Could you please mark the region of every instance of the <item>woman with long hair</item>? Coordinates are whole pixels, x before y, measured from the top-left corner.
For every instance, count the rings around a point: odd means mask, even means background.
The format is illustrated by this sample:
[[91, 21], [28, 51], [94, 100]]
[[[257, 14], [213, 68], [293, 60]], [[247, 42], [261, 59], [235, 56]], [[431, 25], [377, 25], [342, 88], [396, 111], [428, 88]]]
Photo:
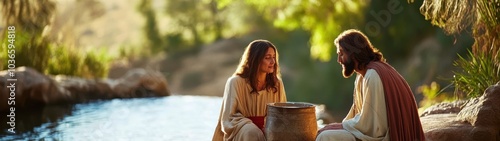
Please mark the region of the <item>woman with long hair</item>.
[[226, 82], [220, 115], [212, 141], [231, 140], [242, 141], [253, 140], [265, 141], [264, 130], [264, 126], [268, 103], [282, 102], [286, 102], [286, 96], [280, 72], [278, 60], [278, 52], [275, 46], [270, 42], [266, 40], [254, 40], [248, 45], [234, 74]]

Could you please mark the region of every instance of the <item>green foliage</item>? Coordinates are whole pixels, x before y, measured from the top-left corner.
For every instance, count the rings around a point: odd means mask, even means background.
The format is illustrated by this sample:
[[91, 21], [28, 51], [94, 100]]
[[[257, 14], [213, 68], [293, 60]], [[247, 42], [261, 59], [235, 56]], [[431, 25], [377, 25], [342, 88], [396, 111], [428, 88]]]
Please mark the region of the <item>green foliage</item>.
[[[0, 1], [2, 14], [3, 14], [2, 19], [3, 24], [7, 26], [15, 26], [15, 39], [14, 37], [16, 67], [21, 66], [29, 66], [39, 71], [43, 71], [45, 69], [49, 56], [45, 56], [50, 52], [49, 42], [41, 35], [45, 27], [49, 24], [51, 19], [55, 12], [56, 3], [51, 0], [23, 1], [15, 2], [4, 0]], [[7, 47], [6, 43], [7, 39], [6, 34], [1, 34], [0, 36], [2, 40], [2, 47]], [[2, 33], [7, 33], [7, 28], [4, 27]], [[5, 55], [7, 54], [3, 52], [1, 54]], [[1, 55], [0, 58], [4, 59]]]
[[431, 23], [444, 29], [447, 33], [451, 34], [458, 33], [466, 29], [471, 25], [485, 23], [491, 27], [498, 25], [498, 18], [500, 15], [500, 1], [482, 0], [462, 0], [458, 1], [440, 0], [436, 0], [432, 1], [424, 1], [421, 8], [422, 13], [425, 17], [426, 20], [430, 20]]
[[[50, 57], [45, 55], [50, 53], [50, 48], [49, 43], [45, 40], [39, 37], [25, 33], [22, 28], [16, 28], [15, 36], [13, 40], [15, 48], [15, 59], [14, 57], [16, 67], [23, 66], [29, 66], [41, 72], [44, 70], [47, 65], [46, 61], [47, 62]], [[5, 60], [9, 59], [7, 56], [7, 51], [9, 42], [8, 41], [8, 36], [3, 36], [5, 37], [1, 40], [2, 46], [2, 51], [0, 57], [1, 60]], [[3, 68], [7, 68], [8, 64], [4, 64]]]
[[[472, 47], [472, 52], [471, 56], [477, 55], [477, 57], [471, 57], [477, 59], [484, 57], [498, 56], [500, 41], [500, 35], [498, 32], [500, 29], [500, 25], [498, 25], [500, 13], [500, 1], [482, 0], [464, 0], [458, 1], [436, 0], [434, 1], [425, 1], [422, 6], [422, 14], [425, 15], [426, 19], [431, 21], [431, 23], [440, 27], [443, 28], [446, 33], [451, 34], [459, 33], [464, 30], [470, 28], [472, 29], [472, 35], [475, 39], [475, 43]], [[494, 63], [500, 61], [496, 58], [492, 58]], [[462, 68], [467, 68], [465, 64], [461, 63]], [[463, 58], [459, 61], [459, 62], [463, 62]], [[491, 52], [495, 53], [490, 55]]]
[[364, 16], [364, 10], [366, 10], [366, 1], [360, 0], [336, 0], [332, 1], [326, 0], [320, 0], [312, 2], [310, 1], [298, 1], [294, 0], [280, 1], [270, 1], [246, 0], [247, 3], [253, 5], [269, 19], [273, 22], [274, 26], [288, 30], [303, 29], [311, 33], [310, 43], [311, 45], [310, 52], [312, 57], [324, 61], [329, 61], [334, 51], [334, 46], [333, 41], [340, 32], [347, 28], [353, 28], [360, 27], [363, 22]]
[[3, 15], [2, 17], [4, 24], [9, 26], [14, 24], [18, 28], [22, 27], [25, 32], [29, 32], [32, 35], [37, 35], [41, 34], [44, 29], [51, 21], [51, 19], [55, 12], [56, 7], [56, 3], [52, 0], [46, 0], [24, 1], [19, 1], [1, 0], [0, 2], [1, 6], [1, 10]]
[[500, 80], [500, 51], [499, 47], [500, 43], [500, 35], [498, 32], [500, 28], [498, 17], [500, 16], [500, 1], [482, 0], [466, 0], [456, 1], [437, 0], [433, 1], [424, 1], [424, 2], [421, 8], [422, 14], [433, 24], [443, 28], [446, 33], [451, 34], [456, 34], [470, 27], [472, 31], [472, 35], [475, 41], [469, 54], [467, 59], [459, 55], [459, 59], [453, 64], [463, 70], [459, 71], [455, 71], [453, 82], [455, 85], [456, 90], [455, 91], [457, 96], [469, 98], [480, 96], [487, 87], [494, 84]]
[[405, 2], [405, 0], [386, 0], [382, 1], [372, 1], [365, 13], [365, 24], [360, 27], [361, 31], [365, 33], [370, 39], [373, 45], [379, 49], [387, 60], [393, 64], [404, 62], [406, 58], [412, 54], [415, 49], [424, 39], [436, 34], [439, 28], [433, 26], [427, 22], [421, 14], [418, 6], [410, 5]]
[[[151, 49], [151, 53], [155, 54], [163, 51], [171, 54], [175, 54], [179, 52], [196, 52], [203, 44], [208, 43], [227, 37], [233, 36], [246, 31], [246, 25], [242, 20], [251, 16], [246, 16], [248, 12], [246, 8], [237, 2], [231, 3], [231, 7], [223, 8], [218, 8], [218, 2], [214, 0], [193, 0], [171, 1], [166, 1], [165, 8], [164, 14], [157, 14], [160, 15], [164, 15], [168, 20], [164, 23], [157, 23], [157, 16], [151, 0], [142, 0], [137, 7], [139, 12], [147, 19], [143, 29], [146, 41], [145, 45]], [[160, 28], [166, 26], [166, 31], [159, 30]]]
[[[17, 32], [15, 39], [15, 63], [16, 67], [24, 66], [31, 67], [40, 72], [47, 74], [51, 74], [55, 75], [60, 74], [85, 77], [88, 78], [95, 78], [104, 77], [107, 75], [109, 63], [114, 58], [106, 55], [106, 50], [103, 49], [96, 52], [92, 51], [87, 53], [81, 53], [77, 50], [62, 46], [58, 46], [38, 37], [21, 32]], [[7, 37], [0, 41], [2, 42], [2, 49], [0, 49], [0, 60], [8, 60], [7, 51]], [[1, 69], [6, 69], [8, 64], [3, 62]]]
[[474, 54], [470, 50], [468, 56], [469, 60], [459, 55], [459, 59], [453, 64], [463, 70], [455, 72], [454, 79], [453, 81], [456, 87], [456, 92], [459, 97], [464, 97], [462, 94], [465, 94], [466, 98], [471, 98], [481, 96], [486, 88], [494, 84], [500, 80], [500, 61], [499, 63], [500, 57], [499, 55], [494, 56], [494, 54], [498, 54], [500, 52], [481, 52]]
[[139, 12], [146, 18], [146, 23], [144, 27], [143, 28], [145, 36], [146, 41], [146, 45], [150, 48], [152, 53], [157, 53], [166, 49], [165, 44], [164, 46], [163, 41], [159, 32], [157, 23], [156, 18], [156, 14], [151, 5], [152, 1], [150, 0], [142, 0], [138, 7]]
[[452, 101], [456, 99], [451, 94], [443, 92], [442, 91], [439, 84], [433, 81], [431, 84], [432, 85], [423, 85], [418, 88], [418, 90], [424, 97], [424, 99], [419, 103], [420, 109], [425, 109], [437, 103], [448, 101]]
[[145, 54], [145, 51], [138, 46], [133, 46], [123, 45], [121, 46], [120, 46], [118, 50], [118, 54], [116, 58], [114, 59], [124, 59], [133, 60], [139, 58]]
[[[109, 64], [110, 58], [105, 55], [105, 51], [102, 50], [98, 53], [93, 52], [85, 53], [79, 53], [78, 50], [55, 44], [48, 39], [47, 36], [42, 34], [46, 27], [50, 24], [56, 9], [56, 3], [51, 0], [39, 0], [35, 1], [22, 1], [14, 2], [0, 1], [4, 20], [6, 25], [15, 27], [15, 60], [14, 58], [16, 67], [24, 66], [31, 67], [42, 73], [51, 74], [61, 74], [88, 77], [102, 77], [106, 76], [108, 63]], [[0, 60], [7, 59], [7, 53], [5, 52], [7, 48], [7, 36], [0, 36], [2, 39], [2, 47], [0, 55]], [[1, 69], [7, 68], [7, 64], [2, 64]]]
[[[418, 7], [405, 5], [404, 0], [388, 0], [373, 2], [369, 2], [362, 0], [328, 0], [306, 1], [290, 0], [278, 1], [245, 0], [246, 3], [253, 6], [277, 27], [287, 30], [304, 30], [312, 34], [309, 40], [311, 57], [323, 61], [329, 61], [335, 54], [335, 46], [332, 41], [344, 30], [353, 28], [358, 29], [367, 34], [374, 46], [380, 49], [389, 60], [394, 60], [408, 56], [416, 42], [428, 33], [432, 33], [435, 29], [421, 18]], [[230, 2], [226, 0], [219, 0], [222, 6]], [[409, 22], [411, 22], [412, 28], [408, 28]]]
[[85, 53], [80, 53], [74, 50], [70, 50], [69, 48], [65, 47], [53, 47], [50, 60], [48, 64], [48, 68], [44, 70], [46, 74], [61, 74], [65, 75], [78, 76], [86, 78], [99, 78], [106, 77], [109, 69], [109, 65], [113, 57], [107, 56], [106, 50], [103, 49], [98, 51], [92, 51]]
[[438, 0], [433, 1], [426, 1], [422, 4], [421, 11], [427, 21], [428, 19], [432, 24], [444, 29], [448, 34], [458, 33], [465, 29], [469, 26], [475, 21], [476, 15], [476, 0], [464, 0], [456, 1]]
[[45, 54], [52, 57], [49, 60], [48, 67], [44, 72], [48, 74], [59, 74], [75, 76], [81, 73], [81, 69], [79, 69], [79, 67], [82, 63], [81, 55], [75, 52], [71, 52], [67, 49], [64, 47], [54, 47], [54, 48], [50, 54]]
[[203, 35], [209, 33], [204, 31], [208, 30], [212, 26], [217, 19], [215, 14], [212, 10], [215, 5], [211, 5], [210, 1], [188, 0], [184, 0], [182, 1], [168, 1], [166, 5], [165, 11], [168, 17], [176, 23], [178, 27], [188, 32], [186, 34], [194, 43], [195, 48], [200, 46], [204, 41], [203, 37], [208, 37]]
[[477, 0], [477, 8], [479, 16], [480, 14], [479, 19], [483, 22], [490, 28], [497, 26], [499, 24], [500, 20], [500, 19], [497, 18], [500, 17], [500, 1], [496, 0], [495, 1], [489, 0]]
[[84, 57], [83, 63], [80, 69], [82, 70], [81, 76], [89, 78], [96, 77], [100, 78], [101, 77], [106, 77], [109, 69], [109, 65], [112, 59], [112, 57], [108, 56], [107, 50], [102, 49], [97, 52], [92, 51], [87, 53]]

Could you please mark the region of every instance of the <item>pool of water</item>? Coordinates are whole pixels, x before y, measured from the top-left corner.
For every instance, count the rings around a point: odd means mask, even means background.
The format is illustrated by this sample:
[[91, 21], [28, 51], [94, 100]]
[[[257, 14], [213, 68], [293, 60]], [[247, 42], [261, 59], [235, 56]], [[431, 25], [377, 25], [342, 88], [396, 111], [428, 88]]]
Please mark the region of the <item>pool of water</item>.
[[[15, 134], [9, 133], [7, 129], [11, 127], [6, 124], [7, 118], [1, 118], [1, 123], [0, 127], [3, 131], [0, 135], [0, 140], [94, 140], [166, 140], [170, 141], [183, 140], [194, 141], [211, 140], [213, 134], [220, 110], [222, 98], [218, 97], [192, 96], [167, 96], [169, 97], [151, 98], [117, 99], [70, 105], [58, 105], [27, 109], [23, 111], [16, 111], [16, 117]], [[4, 117], [8, 113], [3, 113]]]

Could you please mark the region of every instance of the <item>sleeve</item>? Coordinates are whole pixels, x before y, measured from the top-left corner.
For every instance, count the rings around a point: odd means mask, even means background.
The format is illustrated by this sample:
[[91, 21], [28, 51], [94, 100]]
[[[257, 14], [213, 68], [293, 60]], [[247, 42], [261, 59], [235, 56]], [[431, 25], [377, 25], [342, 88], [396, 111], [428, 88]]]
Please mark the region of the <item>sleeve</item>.
[[363, 97], [363, 102], [360, 113], [357, 113], [353, 118], [343, 121], [342, 124], [344, 129], [356, 136], [356, 138], [363, 140], [383, 140], [388, 134], [388, 128], [387, 123], [385, 101], [384, 97], [385, 97], [381, 80], [378, 74], [373, 70], [368, 70], [363, 81], [362, 89]]
[[355, 114], [357, 113], [356, 110], [356, 104], [357, 98], [356, 94], [358, 93], [358, 83], [361, 83], [361, 79], [360, 75], [357, 75], [354, 83], [355, 89], [354, 87], [353, 98], [353, 102], [351, 107], [348, 113], [344, 119], [342, 120], [345, 121], [349, 119], [354, 118]]
[[[214, 136], [213, 140], [220, 140], [221, 136], [223, 136], [223, 140], [232, 140], [238, 132], [245, 124], [250, 123], [251, 123], [251, 120], [245, 117], [240, 113], [237, 111], [238, 99], [237, 94], [238, 90], [238, 86], [237, 81], [235, 77], [233, 77], [229, 79], [228, 80], [225, 87], [222, 106], [219, 124], [216, 130], [218, 130], [222, 131], [218, 133], [216, 132]], [[221, 128], [218, 127], [223, 127]], [[220, 136], [218, 137], [215, 136]]]

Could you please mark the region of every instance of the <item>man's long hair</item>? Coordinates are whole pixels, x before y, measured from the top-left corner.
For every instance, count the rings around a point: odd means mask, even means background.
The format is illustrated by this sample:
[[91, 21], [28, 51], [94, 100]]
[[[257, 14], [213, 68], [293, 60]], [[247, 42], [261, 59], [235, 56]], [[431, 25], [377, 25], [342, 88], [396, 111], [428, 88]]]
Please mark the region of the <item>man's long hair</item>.
[[246, 79], [249, 83], [251, 85], [252, 89], [251, 93], [257, 93], [257, 74], [259, 70], [260, 65], [265, 56], [267, 52], [268, 48], [273, 48], [276, 56], [273, 73], [269, 73], [266, 75], [265, 86], [265, 90], [271, 90], [274, 92], [278, 91], [279, 82], [278, 77], [281, 77], [279, 66], [279, 57], [278, 52], [275, 46], [270, 42], [266, 40], [254, 40], [247, 46], [238, 66], [237, 70], [236, 70], [234, 74]]
[[335, 40], [335, 46], [340, 47], [347, 53], [350, 58], [355, 60], [358, 62], [358, 66], [356, 68], [361, 70], [365, 69], [368, 64], [372, 61], [380, 61], [384, 62], [386, 61], [382, 54], [378, 49], [373, 46], [366, 35], [365, 35], [361, 32], [355, 29], [350, 29], [341, 33]]

